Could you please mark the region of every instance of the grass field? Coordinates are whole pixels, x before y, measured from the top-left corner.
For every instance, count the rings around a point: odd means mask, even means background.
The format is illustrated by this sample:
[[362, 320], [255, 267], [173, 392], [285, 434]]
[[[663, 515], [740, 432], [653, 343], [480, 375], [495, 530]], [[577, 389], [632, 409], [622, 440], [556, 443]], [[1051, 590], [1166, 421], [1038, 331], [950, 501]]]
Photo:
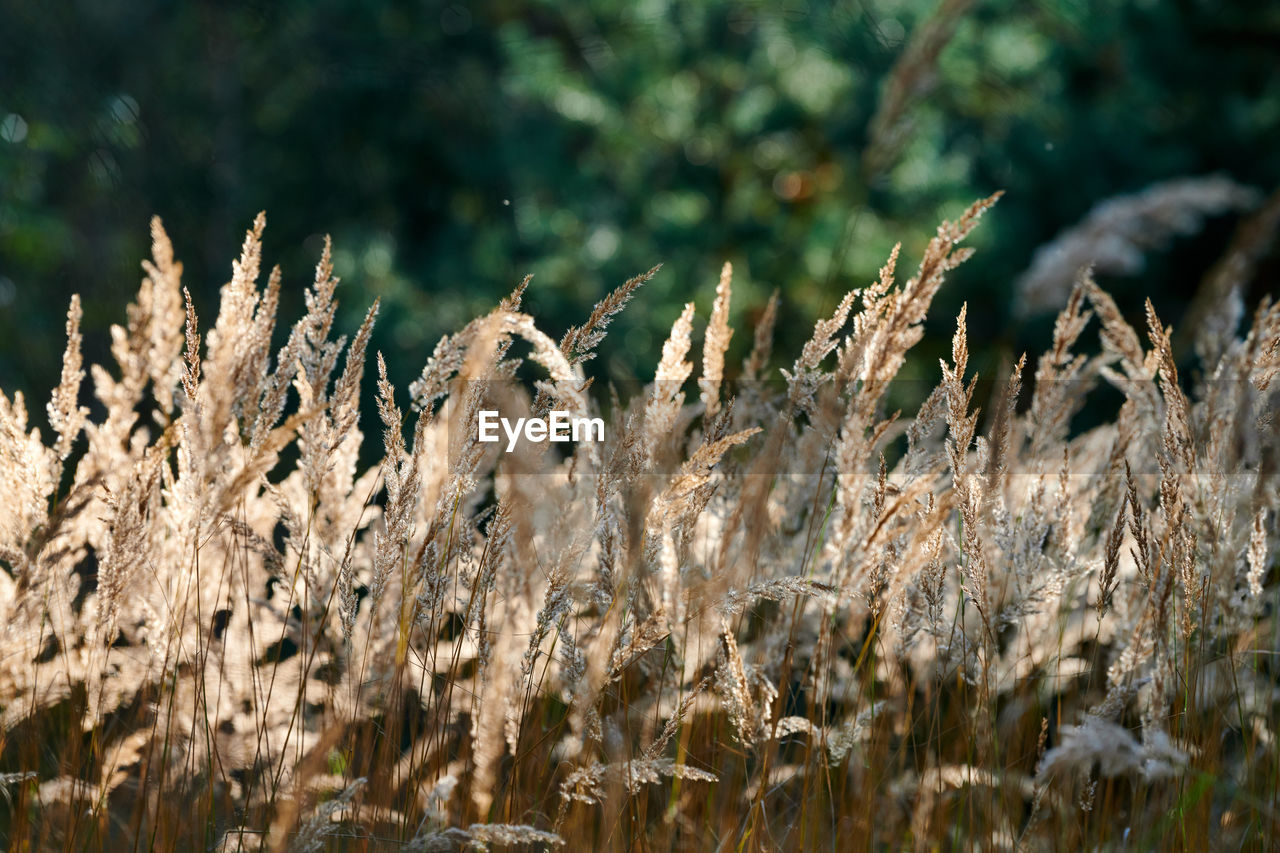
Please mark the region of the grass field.
[[[81, 365], [78, 301], [69, 308], [62, 380], [49, 399], [46, 435], [29, 424], [30, 402], [9, 388], [0, 401], [0, 834], [14, 850], [450, 850], [470, 847], [626, 850], [1095, 849], [1273, 849], [1280, 843], [1275, 524], [1280, 502], [1280, 304], [1244, 305], [1237, 287], [1219, 291], [1191, 331], [1192, 363], [1155, 310], [1127, 319], [1086, 270], [1058, 270], [1072, 280], [1047, 351], [1013, 360], [979, 410], [961, 312], [951, 351], [910, 411], [897, 411], [899, 372], [946, 273], [968, 257], [963, 242], [995, 197], [941, 226], [911, 276], [900, 274], [896, 249], [877, 281], [848, 294], [797, 355], [770, 352], [776, 301], [764, 308], [746, 360], [727, 364], [732, 271], [726, 266], [712, 306], [686, 306], [646, 387], [625, 399], [589, 382], [592, 355], [613, 316], [635, 297], [641, 311], [647, 274], [624, 284], [557, 343], [520, 309], [526, 281], [494, 310], [440, 342], [410, 389], [393, 388], [367, 345], [377, 306], [349, 340], [335, 331], [335, 284], [326, 246], [300, 320], [276, 333], [280, 272], [263, 273], [260, 217], [248, 234], [212, 325], [196, 316], [164, 229], [153, 224], [154, 254], [125, 324], [112, 329], [113, 366]], [[604, 442], [491, 444], [476, 441], [478, 412], [496, 409], [513, 417], [557, 411], [605, 419]], [[1123, 401], [1099, 427], [1073, 429], [1072, 416], [1104, 384]], [[362, 430], [382, 430], [383, 462], [361, 468]], [[359, 411], [366, 373], [377, 376], [377, 411]]]

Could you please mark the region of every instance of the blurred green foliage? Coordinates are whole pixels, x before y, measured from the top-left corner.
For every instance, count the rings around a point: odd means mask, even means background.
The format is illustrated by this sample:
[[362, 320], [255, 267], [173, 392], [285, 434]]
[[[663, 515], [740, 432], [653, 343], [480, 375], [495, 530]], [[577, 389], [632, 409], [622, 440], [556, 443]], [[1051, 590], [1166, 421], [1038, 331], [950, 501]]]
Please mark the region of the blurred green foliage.
[[[838, 0], [834, 2], [670, 2], [666, 1], [379, 3], [333, 0], [168, 3], [155, 0], [0, 1], [0, 388], [26, 388], [39, 401], [57, 378], [64, 308], [73, 290], [84, 294], [89, 357], [104, 357], [107, 323], [118, 321], [137, 283], [151, 214], [163, 216], [202, 316], [210, 323], [242, 234], [258, 209], [268, 210], [267, 261], [283, 264], [289, 294], [282, 317], [291, 320], [325, 232], [333, 233], [347, 329], [375, 296], [384, 301], [377, 338], [399, 384], [415, 376], [438, 336], [489, 308], [527, 272], [536, 274], [525, 305], [555, 334], [580, 320], [609, 289], [660, 261], [666, 266], [615, 326], [595, 370], [606, 377], [646, 376], [682, 303], [697, 299], [705, 317], [722, 261], [735, 264], [734, 355], [749, 345], [748, 326], [775, 286], [784, 296], [778, 348], [792, 354], [845, 290], [871, 280], [898, 238], [908, 273], [938, 221], [999, 187], [1008, 193], [974, 237], [979, 253], [941, 293], [918, 366], [921, 378], [933, 378], [959, 303], [968, 300], [975, 369], [989, 372], [1010, 347], [1042, 348], [1047, 320], [1012, 329], [1010, 285], [1038, 247], [1103, 199], [1168, 177], [1221, 171], [1268, 191], [1280, 182], [1280, 7], [1241, 0], [995, 0], [970, 4], [941, 55], [911, 92], [900, 141], [882, 170], [863, 167], [869, 128], [890, 72], [938, 0]], [[1156, 292], [1173, 318], [1230, 234], [1229, 220], [1182, 244], [1121, 293]]]

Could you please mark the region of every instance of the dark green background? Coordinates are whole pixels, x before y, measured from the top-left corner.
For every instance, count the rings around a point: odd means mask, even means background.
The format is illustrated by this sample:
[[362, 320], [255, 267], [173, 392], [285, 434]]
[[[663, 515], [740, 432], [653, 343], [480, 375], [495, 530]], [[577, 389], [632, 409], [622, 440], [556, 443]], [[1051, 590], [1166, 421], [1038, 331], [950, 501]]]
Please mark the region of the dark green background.
[[[266, 262], [283, 264], [289, 297], [281, 321], [293, 322], [325, 232], [334, 236], [346, 332], [375, 296], [384, 301], [377, 338], [401, 387], [418, 372], [436, 339], [497, 302], [527, 271], [536, 274], [526, 305], [557, 336], [613, 286], [661, 261], [665, 268], [623, 315], [592, 368], [599, 378], [650, 377], [666, 330], [684, 302], [695, 298], [705, 319], [721, 262], [735, 263], [734, 358], [750, 344], [749, 324], [775, 286], [784, 296], [779, 348], [792, 359], [818, 314], [873, 277], [896, 238], [904, 240], [904, 271], [912, 269], [938, 220], [1000, 187], [1008, 193], [972, 240], [979, 253], [940, 294], [915, 372], [932, 379], [961, 301], [969, 301], [975, 369], [992, 372], [999, 351], [1044, 348], [1050, 319], [1013, 320], [1011, 283], [1037, 248], [1104, 198], [1172, 177], [1220, 171], [1268, 192], [1280, 182], [1280, 6], [1258, 2], [999, 0], [975, 3], [939, 60], [933, 86], [911, 110], [911, 130], [893, 163], [873, 175], [859, 165], [883, 81], [933, 1], [671, 3], [649, 0], [525, 3], [198, 2], [0, 0], [0, 140], [0, 388], [27, 390], [39, 410], [58, 374], [65, 303], [74, 291], [84, 294], [87, 355], [98, 360], [137, 283], [152, 213], [163, 216], [206, 325], [245, 229], [259, 209], [267, 210]], [[1144, 275], [1105, 282], [1132, 311], [1148, 293], [1173, 322], [1237, 221], [1228, 215], [1152, 257]]]

